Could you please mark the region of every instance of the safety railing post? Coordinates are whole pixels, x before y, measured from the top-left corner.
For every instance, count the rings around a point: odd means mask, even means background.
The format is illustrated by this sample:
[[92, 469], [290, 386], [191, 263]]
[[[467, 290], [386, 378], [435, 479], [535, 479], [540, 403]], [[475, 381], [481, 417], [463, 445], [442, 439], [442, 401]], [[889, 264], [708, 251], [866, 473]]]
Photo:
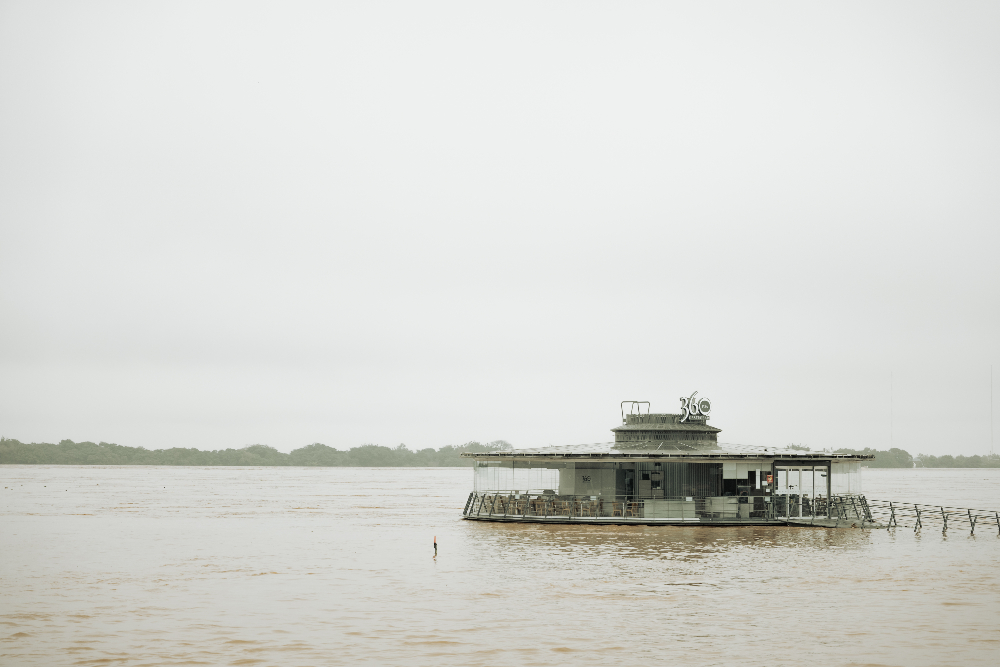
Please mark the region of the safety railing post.
[[861, 511], [859, 511], [858, 506], [856, 501], [856, 497], [852, 496], [851, 498], [852, 504], [852, 508], [856, 517], [861, 519], [861, 529], [864, 530], [865, 518]]
[[859, 496], [859, 501], [865, 514], [867, 521], [871, 523], [875, 523], [873, 518], [865, 495]]

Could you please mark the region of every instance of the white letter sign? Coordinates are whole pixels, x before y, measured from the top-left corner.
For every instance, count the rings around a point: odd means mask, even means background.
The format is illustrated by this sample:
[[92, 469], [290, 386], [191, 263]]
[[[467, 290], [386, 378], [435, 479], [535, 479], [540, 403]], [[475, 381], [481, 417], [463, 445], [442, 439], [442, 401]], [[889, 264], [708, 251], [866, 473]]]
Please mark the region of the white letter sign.
[[705, 421], [710, 416], [711, 408], [711, 403], [709, 399], [705, 398], [695, 399], [698, 393], [696, 390], [690, 397], [680, 397], [682, 413], [680, 422], [695, 421]]

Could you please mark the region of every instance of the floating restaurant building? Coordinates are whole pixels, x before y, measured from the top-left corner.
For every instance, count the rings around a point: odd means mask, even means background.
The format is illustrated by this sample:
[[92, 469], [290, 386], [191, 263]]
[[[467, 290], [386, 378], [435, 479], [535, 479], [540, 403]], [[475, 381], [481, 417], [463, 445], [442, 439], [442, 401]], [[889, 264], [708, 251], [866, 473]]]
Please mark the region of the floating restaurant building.
[[621, 425], [612, 429], [615, 441], [601, 444], [468, 453], [461, 454], [474, 460], [474, 485], [463, 510], [464, 519], [492, 521], [671, 524], [778, 524], [851, 525], [851, 521], [872, 519], [861, 490], [861, 463], [872, 456], [729, 445], [718, 443], [719, 429], [708, 424], [711, 402], [695, 395], [681, 399], [681, 414], [650, 414], [648, 401], [623, 401]]

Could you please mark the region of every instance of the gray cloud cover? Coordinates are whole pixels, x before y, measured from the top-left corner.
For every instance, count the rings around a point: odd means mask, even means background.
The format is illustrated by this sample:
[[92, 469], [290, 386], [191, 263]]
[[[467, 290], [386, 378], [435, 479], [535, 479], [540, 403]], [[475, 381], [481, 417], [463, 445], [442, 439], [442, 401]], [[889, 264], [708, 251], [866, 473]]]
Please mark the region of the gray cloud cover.
[[0, 11], [0, 432], [24, 440], [92, 439], [147, 446], [228, 447], [263, 441], [284, 450], [317, 441], [344, 448], [367, 442], [418, 448], [502, 437], [520, 446], [609, 440], [621, 399], [646, 399], [662, 412], [695, 389], [711, 397], [724, 442], [885, 448], [891, 443], [917, 453], [985, 454], [990, 442], [990, 378], [1000, 339], [1000, 200], [1000, 6], [995, 3], [72, 3], [2, 2]]

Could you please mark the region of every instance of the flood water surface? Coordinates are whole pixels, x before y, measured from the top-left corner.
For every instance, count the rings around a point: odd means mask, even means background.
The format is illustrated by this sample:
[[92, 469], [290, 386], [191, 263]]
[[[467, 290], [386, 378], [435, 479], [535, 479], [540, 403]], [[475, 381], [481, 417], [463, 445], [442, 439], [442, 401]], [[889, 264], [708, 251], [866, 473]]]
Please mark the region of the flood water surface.
[[[1000, 541], [996, 525], [921, 531], [767, 527], [525, 525], [461, 521], [461, 511], [472, 483], [471, 469], [247, 468], [0, 466], [0, 664], [7, 665], [456, 665], [645, 664], [718, 665], [994, 665], [1000, 663]], [[1000, 510], [1000, 470], [867, 470], [864, 482], [868, 497]]]

